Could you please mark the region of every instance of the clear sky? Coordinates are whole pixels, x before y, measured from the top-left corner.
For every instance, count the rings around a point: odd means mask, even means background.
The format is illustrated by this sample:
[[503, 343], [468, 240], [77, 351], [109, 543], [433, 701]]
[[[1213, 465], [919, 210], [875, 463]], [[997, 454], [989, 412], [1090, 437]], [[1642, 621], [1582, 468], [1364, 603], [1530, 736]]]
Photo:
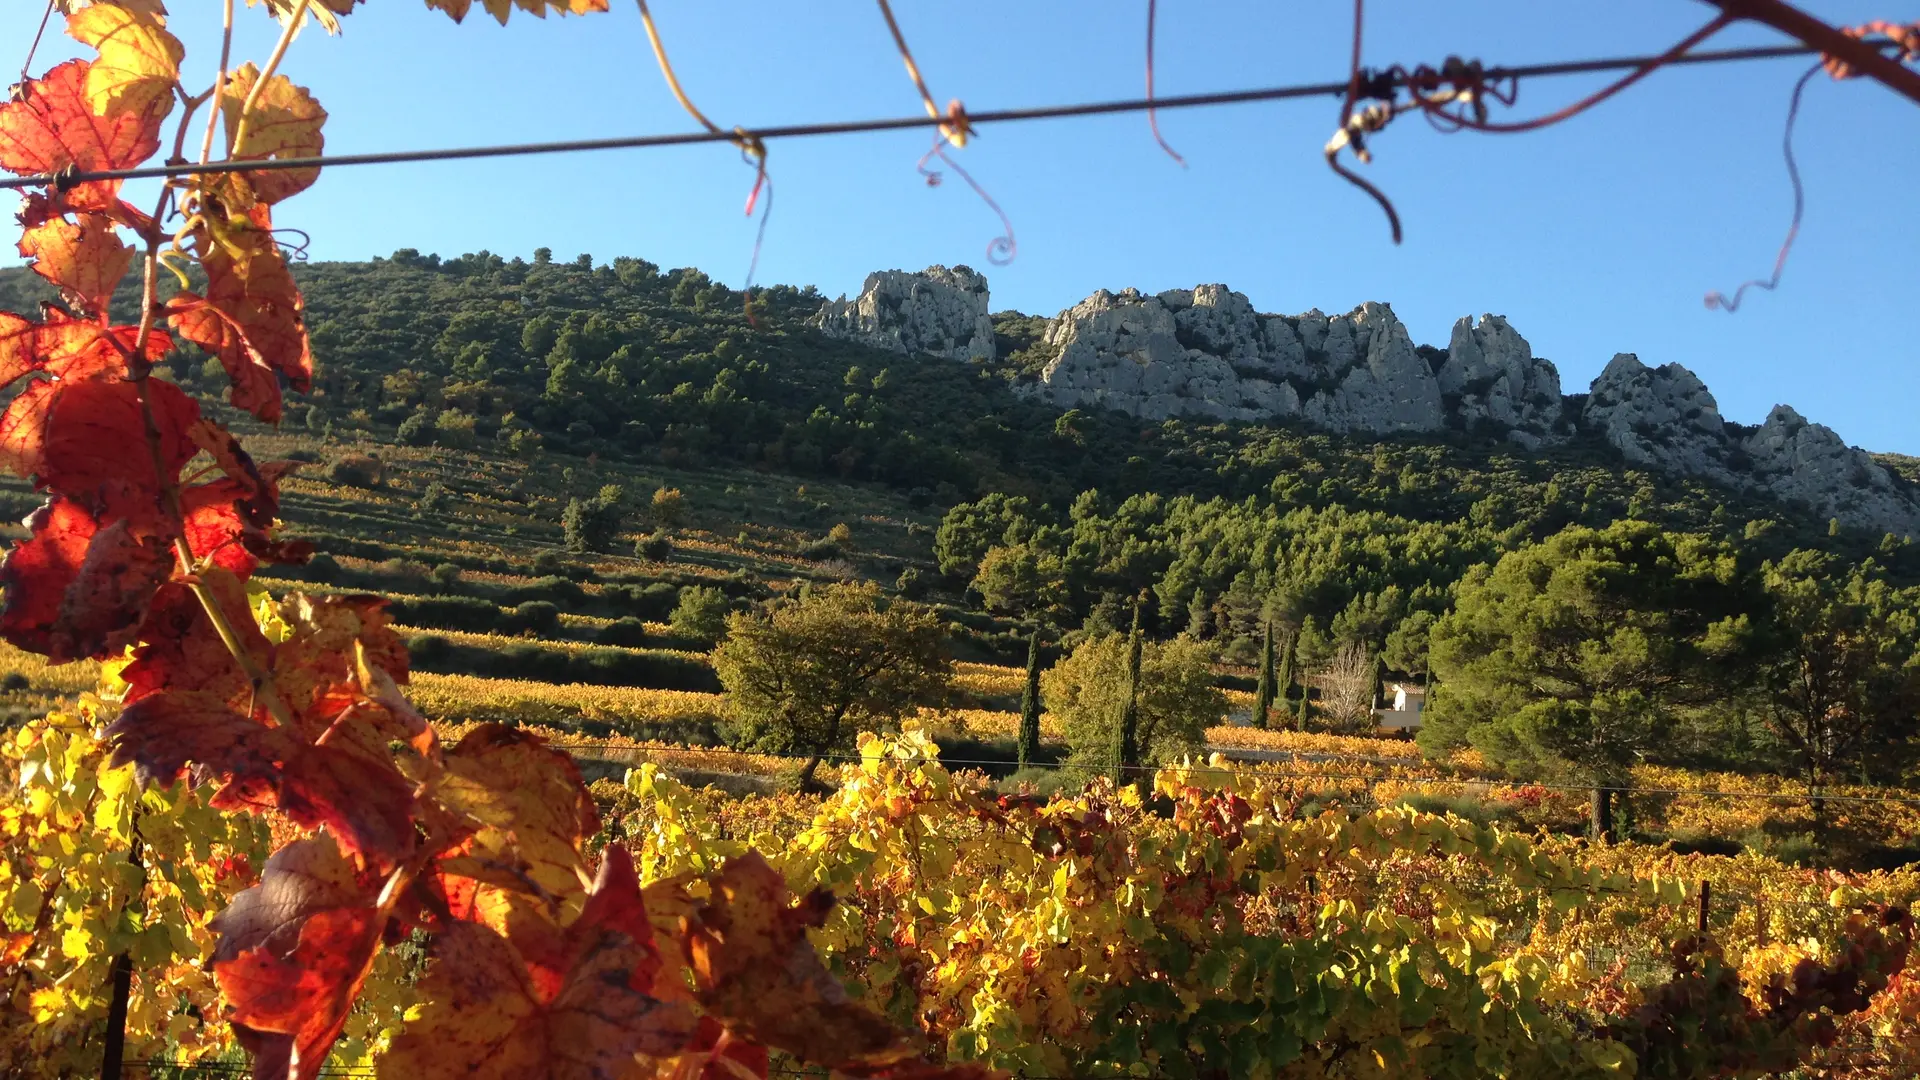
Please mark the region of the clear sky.
[[[1710, 385], [1728, 419], [1755, 424], [1779, 401], [1870, 449], [1920, 453], [1914, 400], [1920, 390], [1920, 235], [1914, 231], [1914, 194], [1920, 186], [1920, 108], [1869, 82], [1811, 84], [1796, 137], [1808, 199], [1805, 227], [1779, 293], [1751, 295], [1737, 316], [1704, 309], [1702, 295], [1769, 270], [1792, 206], [1779, 146], [1788, 91], [1806, 63], [1790, 60], [1662, 72], [1595, 111], [1552, 130], [1519, 136], [1439, 135], [1411, 116], [1377, 138], [1370, 176], [1397, 200], [1408, 236], [1396, 249], [1374, 204], [1325, 170], [1319, 151], [1334, 127], [1337, 101], [1312, 100], [1162, 114], [1162, 130], [1190, 165], [1163, 156], [1140, 115], [986, 128], [960, 159], [1012, 216], [1020, 251], [1011, 266], [988, 267], [984, 249], [999, 223], [957, 179], [930, 190], [913, 170], [928, 141], [920, 132], [781, 142], [770, 158], [777, 196], [757, 279], [853, 293], [870, 270], [966, 263], [989, 273], [995, 306], [1051, 315], [1100, 287], [1158, 289], [1224, 281], [1264, 311], [1347, 310], [1368, 299], [1390, 302], [1420, 341], [1445, 345], [1453, 320], [1466, 313], [1501, 312], [1561, 371], [1566, 391], [1579, 392], [1617, 350], [1690, 367]], [[689, 128], [652, 62], [634, 5], [616, 0], [610, 14], [497, 24], [477, 7], [462, 26], [412, 0], [378, 0], [345, 19], [341, 37], [303, 33], [282, 68], [330, 109], [327, 150], [346, 152], [668, 132]], [[357, 259], [409, 247], [450, 256], [483, 248], [510, 257], [550, 246], [557, 257], [635, 255], [741, 284], [754, 233], [740, 212], [752, 175], [728, 146], [334, 170], [282, 209], [277, 222], [309, 230], [316, 259]], [[652, 6], [684, 84], [702, 109], [725, 127], [910, 114], [920, 108], [873, 3], [658, 0]], [[1133, 96], [1141, 91], [1145, 2], [896, 2], [897, 12], [935, 96], [981, 109]], [[1488, 0], [1463, 4], [1378, 0], [1369, 6], [1368, 65], [1439, 63], [1450, 52], [1510, 64], [1658, 51], [1706, 20], [1711, 8], [1684, 0]], [[1163, 0], [1158, 85], [1167, 94], [1344, 78], [1349, 6], [1341, 3]], [[172, 0], [172, 27], [189, 45], [188, 70], [210, 82], [217, 60], [218, 6], [206, 0]], [[1802, 3], [1837, 22], [1920, 18], [1916, 0]], [[0, 43], [23, 55], [42, 6], [10, 0], [0, 8]], [[1570, 100], [1595, 82], [1561, 78], [1522, 86], [1520, 116]], [[242, 12], [239, 57], [264, 59], [277, 27], [258, 9]], [[51, 34], [35, 63], [36, 74], [77, 47]], [[1740, 28], [1712, 44], [1775, 42], [1770, 31]]]

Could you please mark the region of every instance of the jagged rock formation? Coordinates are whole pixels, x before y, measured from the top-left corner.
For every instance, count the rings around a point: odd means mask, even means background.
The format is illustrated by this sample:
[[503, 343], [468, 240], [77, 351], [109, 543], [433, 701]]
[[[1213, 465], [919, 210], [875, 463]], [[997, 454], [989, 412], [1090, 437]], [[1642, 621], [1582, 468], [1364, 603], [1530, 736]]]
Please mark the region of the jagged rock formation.
[[902, 353], [925, 353], [954, 360], [989, 359], [995, 354], [995, 335], [988, 307], [988, 287], [985, 277], [962, 265], [953, 268], [934, 266], [916, 274], [894, 270], [869, 273], [857, 298], [829, 301], [812, 322], [825, 333]]
[[1447, 360], [1438, 371], [1439, 386], [1459, 421], [1469, 427], [1487, 422], [1508, 428], [1510, 438], [1533, 449], [1558, 431], [1563, 405], [1558, 371], [1551, 362], [1534, 358], [1529, 343], [1500, 316], [1485, 313], [1476, 327], [1470, 317], [1461, 317], [1452, 330]]
[[[1152, 294], [1099, 291], [1050, 320], [1039, 344], [1052, 354], [1036, 381], [1022, 390], [1063, 408], [1100, 406], [1152, 421], [1181, 416], [1237, 421], [1301, 419], [1338, 432], [1383, 433], [1492, 428], [1528, 449], [1584, 432], [1613, 446], [1629, 463], [1793, 500], [1850, 525], [1920, 536], [1920, 494], [1823, 425], [1810, 424], [1789, 406], [1777, 406], [1758, 430], [1727, 423], [1702, 380], [1676, 363], [1649, 369], [1632, 354], [1617, 354], [1594, 382], [1577, 415], [1569, 408], [1554, 364], [1534, 356], [1529, 343], [1498, 314], [1458, 320], [1445, 351], [1417, 346], [1388, 305], [1369, 302], [1342, 316], [1260, 314], [1241, 293], [1213, 284]], [[935, 267], [917, 275], [891, 271], [870, 275], [858, 299], [828, 303], [814, 321], [826, 333], [892, 349], [962, 359], [989, 357], [995, 347], [985, 279], [969, 269]]]
[[1715, 399], [1695, 374], [1675, 363], [1648, 369], [1633, 353], [1617, 353], [1592, 384], [1582, 418], [1587, 427], [1599, 433], [1630, 462], [1702, 476], [1725, 483], [1737, 483], [1726, 462], [1731, 446]]
[[1800, 503], [1849, 525], [1920, 535], [1920, 502], [1865, 452], [1848, 447], [1832, 429], [1808, 422], [1790, 406], [1776, 405], [1762, 426], [1748, 434], [1724, 421], [1709, 390], [1693, 373], [1675, 363], [1649, 369], [1632, 354], [1617, 354], [1595, 381], [1582, 417], [1585, 423], [1635, 464], [1699, 476], [1733, 487], [1759, 490]]
[[1761, 427], [1740, 444], [1750, 459], [1754, 480], [1777, 496], [1811, 505], [1819, 511], [1847, 523], [1920, 536], [1920, 507], [1892, 474], [1864, 452], [1847, 446], [1831, 428], [1809, 422], [1789, 405], [1775, 405]]
[[1183, 415], [1232, 420], [1252, 420], [1300, 416], [1336, 431], [1431, 431], [1444, 425], [1440, 387], [1430, 367], [1416, 352], [1405, 328], [1386, 305], [1369, 303], [1347, 315], [1329, 317], [1315, 310], [1296, 317], [1256, 314], [1246, 297], [1217, 284], [1147, 296], [1131, 289], [1115, 294], [1102, 290], [1054, 319], [1042, 341], [1058, 353], [1042, 372], [1038, 391], [1055, 404], [1105, 406], [1151, 420]]

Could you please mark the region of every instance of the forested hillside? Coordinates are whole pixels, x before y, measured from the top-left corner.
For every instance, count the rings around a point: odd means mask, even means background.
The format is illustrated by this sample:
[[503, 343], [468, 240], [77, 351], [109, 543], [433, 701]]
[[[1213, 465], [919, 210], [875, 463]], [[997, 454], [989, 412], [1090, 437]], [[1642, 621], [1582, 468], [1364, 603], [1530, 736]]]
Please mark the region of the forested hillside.
[[[286, 521], [326, 552], [325, 568], [290, 571], [308, 583], [363, 583], [395, 595], [402, 620], [421, 629], [415, 662], [430, 669], [707, 692], [718, 684], [698, 652], [724, 631], [662, 633], [681, 592], [727, 570], [721, 613], [822, 580], [873, 579], [892, 594], [938, 602], [963, 657], [1017, 664], [1037, 632], [1046, 658], [1138, 619], [1149, 639], [1199, 641], [1227, 684], [1252, 690], [1255, 671], [1284, 664], [1270, 699], [1296, 723], [1340, 728], [1324, 684], [1349, 651], [1371, 667], [1371, 682], [1443, 679], [1423, 742], [1439, 757], [1469, 745], [1517, 775], [1613, 776], [1636, 760], [1798, 775], [1813, 767], [1891, 781], [1906, 773], [1912, 724], [1894, 707], [1844, 748], [1796, 748], [1774, 698], [1750, 692], [1801, 586], [1848, 581], [1885, 628], [1919, 611], [1920, 552], [1906, 539], [1851, 529], [1766, 497], [1629, 466], [1604, 441], [1580, 436], [1527, 451], [1489, 431], [1343, 437], [1301, 426], [1135, 418], [1101, 409], [1059, 411], [1026, 392], [1040, 319], [998, 314], [999, 355], [968, 362], [902, 354], [825, 336], [808, 324], [822, 297], [784, 285], [741, 296], [692, 269], [662, 270], [640, 258], [510, 261], [484, 252], [449, 260], [404, 249], [383, 260], [298, 266], [319, 369], [311, 396], [290, 399], [276, 446], [312, 464], [290, 483]], [[1553, 549], [1566, 556], [1530, 571], [1533, 582], [1587, 581], [1561, 621], [1611, 612], [1583, 631], [1559, 625], [1562, 646], [1647, 650], [1617, 672], [1536, 671], [1464, 639], [1526, 635], [1528, 615], [1504, 609], [1494, 587], [1510, 561]], [[1512, 719], [1533, 705], [1594, 703], [1622, 692], [1659, 723], [1588, 761]], [[173, 377], [202, 392], [224, 385], [218, 362], [185, 345], [169, 359]], [[26, 308], [49, 295], [25, 271], [0, 272], [0, 306]], [[476, 632], [590, 640], [592, 654], [524, 639], [511, 647], [461, 639]], [[1651, 604], [1665, 610], [1630, 643], [1607, 637]], [[641, 504], [653, 487], [689, 490], [688, 511]], [[1705, 574], [1713, 588], [1661, 592], [1687, 574]], [[460, 572], [525, 575], [495, 584]], [[1899, 667], [1912, 645], [1874, 661]]]

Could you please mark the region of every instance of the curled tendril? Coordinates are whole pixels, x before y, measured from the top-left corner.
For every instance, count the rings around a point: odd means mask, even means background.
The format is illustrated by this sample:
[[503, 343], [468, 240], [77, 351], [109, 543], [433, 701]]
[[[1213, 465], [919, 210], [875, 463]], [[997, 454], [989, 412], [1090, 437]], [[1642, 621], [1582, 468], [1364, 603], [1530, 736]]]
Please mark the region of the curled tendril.
[[1804, 209], [1804, 189], [1793, 147], [1793, 136], [1804, 91], [1811, 79], [1822, 70], [1823, 64], [1816, 64], [1802, 75], [1792, 91], [1783, 136], [1783, 155], [1793, 191], [1793, 209], [1789, 229], [1779, 250], [1770, 278], [1745, 281], [1729, 297], [1716, 290], [1708, 293], [1703, 301], [1709, 310], [1724, 310], [1730, 314], [1737, 311], [1745, 293], [1752, 287], [1772, 292], [1777, 288], [1801, 226]]
[[[275, 243], [281, 250], [283, 257], [290, 261], [299, 262], [308, 261], [311, 236], [303, 230], [290, 227], [276, 227], [270, 231], [276, 238]], [[301, 240], [297, 245], [283, 242], [277, 239], [278, 235], [284, 233], [297, 235]]]
[[987, 261], [993, 265], [1002, 266], [1010, 264], [1017, 255], [1017, 243], [1010, 218], [985, 189], [962, 167], [946, 153], [946, 138], [935, 138], [930, 148], [917, 163], [916, 168], [929, 187], [939, 187], [943, 179], [941, 172], [928, 167], [930, 161], [936, 157], [948, 168], [952, 169], [999, 218], [1003, 229], [1003, 234], [992, 239], [987, 246]]

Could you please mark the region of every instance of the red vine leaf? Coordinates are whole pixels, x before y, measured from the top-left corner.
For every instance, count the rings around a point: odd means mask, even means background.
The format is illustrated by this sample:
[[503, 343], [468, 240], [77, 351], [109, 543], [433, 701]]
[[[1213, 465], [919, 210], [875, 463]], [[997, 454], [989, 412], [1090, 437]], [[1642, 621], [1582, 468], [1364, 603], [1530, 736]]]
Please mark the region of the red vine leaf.
[[33, 270], [60, 289], [85, 315], [96, 316], [107, 311], [114, 289], [125, 273], [134, 252], [120, 240], [112, 223], [101, 214], [80, 214], [78, 223], [57, 217], [27, 228], [18, 244], [21, 254], [32, 260]]
[[261, 354], [250, 346], [241, 327], [198, 294], [183, 290], [169, 299], [166, 306], [169, 324], [185, 339], [219, 359], [231, 382], [230, 401], [237, 408], [245, 410], [264, 422], [277, 423], [282, 415], [282, 396], [276, 373]]
[[419, 987], [429, 1004], [393, 1043], [381, 1063], [381, 1075], [431, 1080], [476, 1077], [552, 1080], [631, 1076], [636, 1056], [669, 1057], [685, 1049], [696, 1029], [696, 1017], [687, 1007], [658, 1000], [648, 993], [660, 961], [629, 857], [621, 847], [609, 848], [582, 912], [560, 938], [565, 964], [549, 977], [536, 977], [519, 947], [520, 935], [510, 939], [478, 922], [456, 922], [435, 936], [433, 963]]
[[[306, 89], [295, 85], [285, 76], [275, 75], [266, 82], [248, 115], [244, 142], [233, 147], [232, 158], [239, 160], [319, 157], [324, 151], [324, 138], [321, 129], [328, 115]], [[223, 174], [210, 182], [222, 201], [231, 210], [247, 210], [257, 203], [273, 204], [304, 190], [318, 180], [318, 167]], [[240, 110], [259, 77], [259, 71], [251, 62], [232, 72], [220, 98], [229, 141], [238, 134]]]
[[[208, 691], [237, 711], [245, 711], [254, 694], [251, 685], [207, 617], [197, 596], [186, 585], [171, 583], [161, 589], [139, 633], [141, 643], [120, 676], [129, 686], [124, 699], [129, 705], [149, 695], [169, 690]], [[202, 584], [213, 594], [242, 648], [261, 670], [269, 666], [270, 646], [255, 623], [243, 583], [231, 573], [215, 567], [200, 574]]]
[[[53, 174], [71, 167], [86, 171], [132, 168], [159, 151], [161, 115], [131, 109], [98, 116], [89, 103], [87, 92], [90, 62], [77, 59], [56, 66], [42, 78], [25, 82], [14, 100], [0, 107], [0, 167], [20, 175]], [[81, 186], [96, 192], [86, 198], [110, 198], [118, 193], [118, 181], [95, 181]]]
[[[262, 374], [251, 370], [249, 364], [285, 376], [290, 387], [303, 393], [310, 389], [313, 363], [304, 320], [304, 302], [274, 239], [268, 208], [262, 203], [240, 217], [211, 219], [208, 227], [197, 232], [194, 245], [209, 282], [204, 297], [186, 292], [169, 305], [170, 317], [183, 334], [219, 356], [235, 382], [234, 403], [265, 418], [278, 416], [279, 403], [264, 404], [270, 395]], [[194, 302], [201, 301], [226, 324], [214, 327]]]
[[805, 931], [820, 924], [833, 903], [829, 895], [815, 891], [794, 907], [784, 878], [755, 851], [729, 861], [712, 884], [712, 899], [689, 923], [685, 944], [696, 979], [698, 1001], [732, 1031], [814, 1063], [838, 1070], [888, 1067], [915, 1057], [919, 1048], [882, 1015], [850, 1000], [844, 988], [821, 963]]
[[199, 690], [153, 694], [127, 706], [108, 730], [115, 764], [133, 762], [143, 782], [171, 783], [192, 762], [223, 783], [209, 804], [223, 809], [276, 807], [301, 826], [331, 828], [342, 847], [380, 869], [389, 868], [411, 853], [414, 845], [411, 786], [386, 757], [377, 758], [348, 746], [310, 745], [285, 728], [272, 728], [240, 713], [216, 695]]
[[187, 433], [199, 416], [198, 404], [172, 383], [156, 379], [145, 380], [157, 435], [157, 464], [150, 454], [128, 452], [128, 440], [141, 440], [146, 419], [141, 405], [140, 386], [130, 381], [94, 378], [37, 382], [18, 395], [0, 418], [0, 462], [20, 475], [33, 477], [38, 486], [69, 494], [91, 492], [112, 481], [121, 481], [135, 491], [158, 495], [161, 481], [155, 466], [165, 470], [168, 483], [175, 480], [181, 467], [198, 452]]
[[374, 904], [374, 890], [362, 883], [331, 837], [324, 834], [288, 844], [269, 857], [259, 884], [240, 893], [210, 924], [221, 936], [214, 955], [214, 974], [226, 999], [236, 1031], [256, 1057], [255, 1077], [315, 1077], [340, 1033], [375, 954], [385, 920]]
[[103, 657], [132, 643], [156, 590], [167, 578], [171, 558], [164, 545], [150, 538], [136, 538], [125, 519], [103, 527], [84, 506], [57, 496], [28, 518], [32, 536], [14, 547], [0, 571], [0, 584], [5, 590], [4, 605], [0, 607], [0, 636], [17, 646], [47, 655], [54, 664], [84, 657]]

